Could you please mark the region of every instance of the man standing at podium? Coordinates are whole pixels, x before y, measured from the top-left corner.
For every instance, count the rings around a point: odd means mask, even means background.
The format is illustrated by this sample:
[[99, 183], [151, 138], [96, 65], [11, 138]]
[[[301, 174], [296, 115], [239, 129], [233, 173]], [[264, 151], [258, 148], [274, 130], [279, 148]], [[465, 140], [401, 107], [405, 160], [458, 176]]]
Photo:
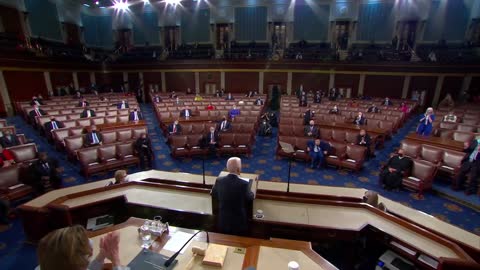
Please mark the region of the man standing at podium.
[[245, 235], [248, 231], [248, 217], [247, 204], [253, 200], [254, 196], [250, 188], [249, 182], [239, 177], [241, 170], [241, 159], [237, 157], [233, 157], [227, 160], [227, 169], [229, 174], [225, 176], [217, 178], [216, 182], [213, 187], [211, 193], [213, 199], [217, 201], [218, 207], [218, 229], [222, 234]]

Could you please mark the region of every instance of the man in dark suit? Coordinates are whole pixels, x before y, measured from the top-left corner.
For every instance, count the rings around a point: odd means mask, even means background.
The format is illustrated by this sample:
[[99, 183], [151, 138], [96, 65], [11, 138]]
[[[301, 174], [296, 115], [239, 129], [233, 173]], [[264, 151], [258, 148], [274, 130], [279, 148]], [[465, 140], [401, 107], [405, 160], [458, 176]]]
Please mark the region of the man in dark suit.
[[362, 125], [366, 124], [366, 118], [364, 117], [362, 112], [358, 112], [358, 114], [355, 118], [353, 122], [353, 124], [358, 125]]
[[259, 106], [260, 106], [264, 105], [264, 101], [259, 97], [255, 100], [254, 105]]
[[126, 100], [122, 100], [121, 102], [117, 104], [117, 109], [125, 109], [129, 108], [129, 105], [127, 101]]
[[226, 96], [225, 100], [234, 100], [234, 98], [231, 93], [228, 93], [227, 98]]
[[310, 110], [312, 109], [307, 109], [304, 113], [304, 125], [308, 125], [310, 122], [310, 121], [314, 116], [314, 111]]
[[314, 140], [308, 141], [307, 144], [307, 152], [308, 152], [311, 159], [311, 166], [312, 170], [315, 166], [319, 169], [324, 163], [325, 156], [327, 155], [330, 148], [330, 145], [326, 142], [321, 141], [318, 137]]
[[44, 105], [43, 100], [37, 97], [38, 96], [33, 96], [31, 101], [30, 104], [30, 105], [34, 106], [32, 105], [39, 105], [37, 106]]
[[188, 108], [190, 107], [186, 106], [185, 107], [182, 111], [181, 109], [180, 116], [181, 117], [185, 117], [185, 118], [193, 116], [192, 115], [192, 110]]
[[365, 132], [367, 131], [363, 129], [361, 130], [360, 131], [358, 136], [357, 134], [356, 141], [356, 145], [362, 146], [366, 147], [367, 155], [367, 157], [373, 156], [370, 150], [371, 142], [371, 137]]
[[222, 120], [219, 121], [218, 126], [218, 131], [221, 132], [226, 132], [230, 130], [231, 128], [231, 124], [228, 120], [226, 116], [223, 116]]
[[315, 94], [314, 99], [314, 103], [321, 103], [322, 97], [321, 91], [319, 89]]
[[340, 112], [337, 106], [338, 105], [334, 105], [334, 106], [330, 111], [329, 109], [329, 114], [340, 114]]
[[153, 98], [153, 102], [155, 103], [159, 103], [162, 102], [162, 98], [158, 95], [155, 95]]
[[90, 132], [88, 132], [85, 136], [85, 144], [87, 147], [92, 146], [101, 145], [103, 142], [103, 136], [98, 132], [97, 131], [96, 126], [92, 125], [91, 128]]
[[454, 185], [453, 188], [457, 190], [462, 189], [466, 180], [467, 176], [470, 178], [467, 189], [465, 190], [465, 194], [469, 195], [474, 194], [477, 188], [478, 184], [478, 178], [480, 174], [480, 136], [475, 137], [477, 138], [469, 142], [464, 143], [464, 152], [467, 153], [465, 157], [462, 162], [462, 165], [459, 172]]
[[227, 168], [229, 175], [217, 178], [211, 192], [213, 199], [217, 201], [218, 207], [218, 229], [222, 234], [245, 235], [248, 231], [248, 217], [250, 214], [247, 210], [248, 204], [252, 202], [254, 198], [254, 194], [251, 192], [249, 182], [239, 177], [241, 172], [241, 159], [237, 157], [233, 157], [227, 160]]
[[81, 118], [95, 117], [96, 115], [95, 111], [91, 109], [88, 107], [87, 106], [81, 114], [80, 117]]
[[132, 112], [129, 113], [129, 121], [135, 121], [133, 122], [139, 121], [144, 119], [143, 114], [135, 107]]
[[393, 105], [393, 104], [388, 97], [386, 97], [382, 104], [382, 105], [386, 106], [390, 106]]
[[4, 132], [4, 136], [2, 137], [0, 137], [0, 144], [5, 148], [6, 148], [19, 145], [21, 144], [17, 136], [12, 134], [11, 130], [5, 130]]
[[42, 194], [50, 189], [56, 189], [60, 188], [62, 183], [61, 176], [63, 172], [63, 168], [59, 166], [59, 162], [55, 159], [47, 157], [49, 156], [44, 152], [39, 153], [39, 159], [31, 165], [32, 181], [33, 179], [32, 185], [38, 194]]
[[44, 111], [45, 110], [40, 109], [38, 105], [33, 105], [32, 109], [29, 113], [30, 120], [33, 125], [37, 127], [37, 123], [36, 118], [38, 116], [43, 116], [48, 114]]
[[212, 126], [207, 134], [206, 133], [205, 139], [209, 149], [211, 153], [215, 152], [218, 146], [218, 137], [219, 139], [218, 132], [214, 129], [216, 128]]
[[140, 167], [143, 171], [144, 170], [148, 167], [149, 168], [153, 168], [152, 163], [153, 156], [153, 152], [150, 139], [149, 139], [145, 133], [142, 133], [135, 143], [135, 148], [139, 158], [140, 162]]
[[54, 116], [51, 116], [50, 119], [50, 121], [45, 123], [44, 126], [45, 131], [48, 133], [49, 133], [53, 130], [61, 128], [63, 128], [66, 126], [61, 122], [56, 120]]
[[77, 107], [87, 107], [89, 106], [89, 102], [84, 98], [78, 103]]
[[305, 94], [301, 95], [301, 96], [299, 100], [299, 106], [302, 107], [306, 107], [308, 105], [308, 101], [307, 96], [308, 95]]
[[304, 128], [304, 135], [310, 137], [314, 138], [318, 137], [319, 133], [318, 127], [315, 126], [314, 121], [315, 120], [310, 120], [308, 126], [307, 124]]
[[168, 126], [168, 134], [171, 135], [176, 135], [181, 134], [182, 130], [182, 126], [179, 124], [178, 120], [175, 120], [173, 123]]
[[379, 113], [380, 111], [380, 109], [374, 104], [372, 104], [371, 107], [368, 108], [367, 112], [370, 113]]
[[396, 155], [390, 158], [388, 162], [379, 175], [380, 179], [380, 184], [381, 182], [383, 188], [387, 190], [398, 190], [401, 186], [403, 177], [405, 173], [410, 171], [412, 166], [412, 162], [410, 158], [404, 156], [404, 149], [399, 149]]

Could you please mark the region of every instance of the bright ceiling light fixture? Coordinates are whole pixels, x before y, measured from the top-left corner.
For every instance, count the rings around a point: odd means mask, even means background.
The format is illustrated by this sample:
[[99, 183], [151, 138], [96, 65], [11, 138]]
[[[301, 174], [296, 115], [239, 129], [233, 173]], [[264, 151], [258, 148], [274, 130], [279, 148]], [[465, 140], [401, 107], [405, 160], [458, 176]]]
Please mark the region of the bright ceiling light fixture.
[[164, 1], [167, 5], [171, 5], [175, 6], [180, 4], [181, 2], [181, 0], [164, 0]]
[[114, 1], [114, 8], [119, 10], [123, 11], [127, 10], [129, 6], [127, 2], [127, 0], [116, 0], [118, 1]]

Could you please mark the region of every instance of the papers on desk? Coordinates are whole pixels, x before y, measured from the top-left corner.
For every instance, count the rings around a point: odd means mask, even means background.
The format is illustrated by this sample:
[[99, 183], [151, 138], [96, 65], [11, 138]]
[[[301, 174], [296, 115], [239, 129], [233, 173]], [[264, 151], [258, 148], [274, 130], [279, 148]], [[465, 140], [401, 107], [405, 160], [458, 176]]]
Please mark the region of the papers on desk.
[[[179, 231], [173, 234], [173, 235], [168, 241], [163, 248], [163, 249], [168, 250], [174, 252], [176, 252], [194, 235], [192, 234], [187, 233]], [[183, 254], [186, 249], [188, 245], [182, 249], [180, 253]]]
[[169, 258], [169, 257], [160, 254], [154, 253], [148, 250], [140, 252], [127, 266], [131, 269], [154, 270], [162, 269], [166, 270], [173, 269], [176, 265], [178, 261], [176, 259], [169, 267], [165, 267], [164, 264]]

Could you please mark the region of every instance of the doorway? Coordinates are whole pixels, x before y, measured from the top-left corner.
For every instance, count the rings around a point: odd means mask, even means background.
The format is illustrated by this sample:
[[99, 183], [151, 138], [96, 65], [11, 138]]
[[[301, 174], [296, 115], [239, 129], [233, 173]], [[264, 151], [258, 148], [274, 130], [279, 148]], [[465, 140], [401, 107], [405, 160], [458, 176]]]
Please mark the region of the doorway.
[[400, 35], [398, 37], [399, 41], [398, 45], [396, 49], [401, 50], [409, 50], [414, 48], [415, 46], [416, 33], [417, 29], [418, 22], [416, 21], [400, 21], [398, 27], [398, 32], [396, 32]]
[[217, 87], [216, 89], [216, 84], [214, 83], [205, 83], [204, 87], [205, 91], [205, 94], [210, 94], [212, 95], [216, 93]]
[[226, 49], [229, 47], [230, 39], [230, 34], [231, 28], [230, 30], [229, 24], [217, 24], [216, 31], [216, 46], [217, 50]]
[[348, 48], [349, 40], [349, 33], [350, 21], [335, 21], [335, 25], [333, 33], [333, 40], [335, 43], [335, 48], [342, 50], [346, 50]]
[[272, 26], [271, 32], [272, 34], [271, 38], [271, 42], [273, 50], [280, 50], [285, 49], [286, 45], [286, 24], [282, 22], [274, 22]]

